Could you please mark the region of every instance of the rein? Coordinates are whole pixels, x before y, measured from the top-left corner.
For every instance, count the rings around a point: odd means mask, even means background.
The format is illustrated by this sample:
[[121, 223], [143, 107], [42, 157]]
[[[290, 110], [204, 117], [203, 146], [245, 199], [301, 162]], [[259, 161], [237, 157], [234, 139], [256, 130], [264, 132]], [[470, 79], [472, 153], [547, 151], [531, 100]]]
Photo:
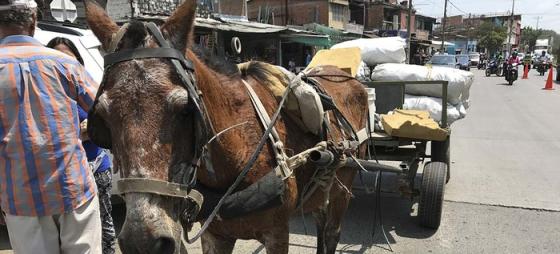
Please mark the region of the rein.
[[[129, 25], [124, 25], [114, 36], [110, 48], [110, 53], [104, 57], [106, 72], [116, 64], [137, 59], [156, 58], [165, 58], [170, 60], [189, 95], [189, 103], [193, 103], [195, 108], [197, 126], [195, 134], [195, 154], [192, 162], [187, 169], [180, 170], [185, 173], [183, 179], [177, 180], [177, 174], [173, 178], [174, 182], [145, 178], [124, 178], [117, 182], [118, 190], [122, 193], [149, 193], [168, 197], [183, 198], [193, 203], [197, 206], [194, 211], [186, 209], [182, 218], [192, 223], [202, 206], [204, 197], [195, 189], [196, 183], [196, 172], [208, 150], [207, 146], [217, 137], [224, 133], [245, 123], [238, 124], [224, 130], [210, 138], [208, 131], [213, 131], [212, 125], [207, 115], [199, 90], [195, 85], [194, 70], [192, 62], [184, 57], [182, 53], [170, 46], [154, 23], [150, 22], [146, 24], [149, 30], [159, 44], [161, 48], [149, 48], [126, 50], [115, 52]], [[274, 126], [277, 121], [291, 89], [287, 88], [273, 117], [269, 120], [264, 132], [256, 148], [247, 163], [234, 182], [222, 197], [202, 226], [199, 232], [192, 239], [187, 238], [182, 240], [192, 244], [201, 237], [218, 214], [225, 201], [239, 186], [255, 163], [274, 130]], [[104, 90], [107, 76], [105, 74], [92, 107], [92, 112]], [[194, 212], [187, 216], [188, 212]]]

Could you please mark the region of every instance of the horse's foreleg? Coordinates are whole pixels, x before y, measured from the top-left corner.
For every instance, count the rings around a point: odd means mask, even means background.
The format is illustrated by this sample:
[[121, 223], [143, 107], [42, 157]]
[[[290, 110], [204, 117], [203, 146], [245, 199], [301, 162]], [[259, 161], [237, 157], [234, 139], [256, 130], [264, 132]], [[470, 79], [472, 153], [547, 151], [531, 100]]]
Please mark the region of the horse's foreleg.
[[317, 254], [335, 254], [340, 237], [341, 227], [342, 220], [347, 209], [351, 196], [349, 192], [354, 174], [345, 174], [341, 177], [339, 173], [340, 181], [335, 178], [332, 184], [331, 191], [327, 205], [322, 207], [313, 213], [317, 227]]
[[201, 238], [201, 242], [202, 248], [204, 254], [231, 254], [235, 245], [236, 239], [222, 237], [212, 233], [208, 230], [203, 233]]
[[260, 242], [265, 246], [266, 252], [268, 254], [287, 254], [289, 250], [289, 226], [287, 220], [284, 225], [278, 225], [272, 230], [268, 232], [263, 234], [258, 240]]

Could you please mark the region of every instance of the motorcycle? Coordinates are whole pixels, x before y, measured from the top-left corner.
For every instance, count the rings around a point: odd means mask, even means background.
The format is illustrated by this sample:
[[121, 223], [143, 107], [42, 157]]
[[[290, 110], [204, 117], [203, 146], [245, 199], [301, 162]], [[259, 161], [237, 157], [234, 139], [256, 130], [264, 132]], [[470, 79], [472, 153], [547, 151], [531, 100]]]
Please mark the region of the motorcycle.
[[492, 76], [490, 75], [495, 74], [498, 76], [502, 76], [503, 72], [502, 65], [500, 64], [495, 60], [491, 60], [486, 66], [486, 68], [485, 73], [487, 77]]
[[537, 63], [537, 70], [540, 75], [543, 76], [550, 67], [551, 66], [549, 62], [545, 62], [541, 61]]
[[514, 64], [507, 64], [506, 70], [505, 71], [505, 75], [504, 75], [506, 80], [510, 86], [513, 85], [513, 82], [518, 79], [518, 64], [516, 63], [512, 63]]
[[477, 69], [481, 70], [482, 69], [486, 68], [486, 60], [484, 59], [485, 60], [480, 60], [480, 61], [477, 66]]

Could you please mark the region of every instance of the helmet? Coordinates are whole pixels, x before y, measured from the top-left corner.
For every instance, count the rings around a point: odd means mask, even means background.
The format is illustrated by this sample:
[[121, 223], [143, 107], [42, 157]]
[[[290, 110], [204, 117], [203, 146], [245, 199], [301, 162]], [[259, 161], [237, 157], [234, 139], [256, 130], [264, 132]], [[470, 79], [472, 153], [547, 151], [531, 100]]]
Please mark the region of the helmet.
[[20, 9], [33, 9], [37, 8], [37, 3], [33, 0], [8, 0], [8, 4], [6, 5], [0, 5], [0, 11], [16, 10]]
[[515, 57], [519, 54], [515, 51], [513, 53], [512, 51], [512, 56]]

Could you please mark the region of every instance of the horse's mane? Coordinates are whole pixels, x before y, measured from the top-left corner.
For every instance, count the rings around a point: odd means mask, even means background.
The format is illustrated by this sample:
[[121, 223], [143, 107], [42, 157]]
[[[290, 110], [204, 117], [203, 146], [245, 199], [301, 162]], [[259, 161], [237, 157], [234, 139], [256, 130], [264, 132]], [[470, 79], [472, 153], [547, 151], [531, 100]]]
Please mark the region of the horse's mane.
[[273, 90], [272, 92], [277, 96], [282, 94], [282, 91], [273, 91], [279, 89], [283, 90], [289, 83], [289, 80], [287, 75], [281, 71], [281, 69], [276, 66], [267, 63], [256, 61], [250, 61], [238, 65], [239, 70], [241, 74], [242, 78], [252, 77], [260, 83], [265, 84], [268, 88]]

